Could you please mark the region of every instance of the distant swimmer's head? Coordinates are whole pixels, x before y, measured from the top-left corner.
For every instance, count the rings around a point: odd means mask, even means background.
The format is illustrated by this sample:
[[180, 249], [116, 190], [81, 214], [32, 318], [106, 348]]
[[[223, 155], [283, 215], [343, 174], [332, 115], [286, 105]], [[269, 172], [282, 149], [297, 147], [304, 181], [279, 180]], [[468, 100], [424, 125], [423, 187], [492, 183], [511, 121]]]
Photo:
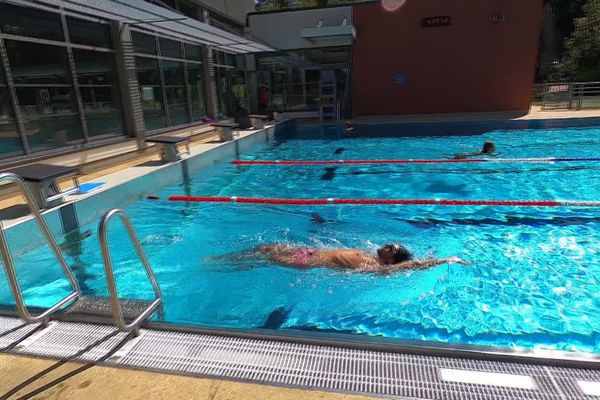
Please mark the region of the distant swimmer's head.
[[412, 259], [412, 254], [404, 247], [398, 244], [388, 244], [377, 250], [377, 253], [381, 261], [385, 264], [395, 264], [410, 260]]
[[482, 153], [487, 154], [492, 154], [495, 152], [496, 148], [495, 143], [491, 141], [486, 141], [483, 146]]

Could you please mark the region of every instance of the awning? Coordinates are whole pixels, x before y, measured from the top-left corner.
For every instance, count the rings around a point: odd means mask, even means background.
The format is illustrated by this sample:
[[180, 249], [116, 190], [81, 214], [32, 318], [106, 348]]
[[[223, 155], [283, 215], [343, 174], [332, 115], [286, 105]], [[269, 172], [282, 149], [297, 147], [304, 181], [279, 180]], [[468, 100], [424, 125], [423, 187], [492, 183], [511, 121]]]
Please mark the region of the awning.
[[248, 53], [274, 51], [271, 47], [245, 37], [230, 33], [171, 10], [140, 0], [42, 0], [32, 1], [26, 0], [18, 1], [11, 2], [34, 7], [44, 5], [86, 15], [91, 17], [109, 19], [131, 24], [139, 28], [153, 32], [160, 36], [168, 37], [173, 39], [208, 45], [221, 50], [232, 53]]
[[322, 26], [323, 22], [321, 20], [317, 27], [313, 28], [305, 28], [301, 30], [301, 37], [319, 45], [335, 45], [340, 46], [347, 45], [351, 45], [354, 39], [356, 39], [356, 29], [352, 24], [348, 24], [345, 18], [340, 25], [326, 26]]

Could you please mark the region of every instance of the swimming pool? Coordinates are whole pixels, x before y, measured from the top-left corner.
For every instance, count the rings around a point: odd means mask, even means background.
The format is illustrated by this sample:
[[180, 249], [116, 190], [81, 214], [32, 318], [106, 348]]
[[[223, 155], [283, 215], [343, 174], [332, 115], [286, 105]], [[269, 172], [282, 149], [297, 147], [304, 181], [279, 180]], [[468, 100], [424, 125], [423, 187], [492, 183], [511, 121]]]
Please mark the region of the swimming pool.
[[[228, 204], [176, 203], [164, 200], [172, 194], [298, 198], [400, 198], [597, 200], [600, 192], [599, 163], [364, 166], [237, 167], [224, 162], [194, 175], [189, 185], [173, 185], [155, 191], [162, 201], [141, 200], [125, 208], [136, 228], [159, 281], [165, 300], [165, 322], [183, 325], [249, 329], [261, 328], [288, 331], [323, 331], [407, 339], [506, 347], [543, 348], [600, 353], [600, 214], [593, 208], [444, 207], [434, 206], [342, 206], [300, 207]], [[600, 149], [600, 127], [535, 130], [493, 130], [478, 134], [440, 136], [347, 138], [335, 130], [306, 131], [279, 139], [273, 146], [242, 156], [246, 159], [335, 159], [444, 158], [456, 152], [477, 150], [485, 140], [494, 140], [504, 157], [595, 157]], [[319, 247], [355, 247], [370, 251], [390, 241], [402, 242], [419, 257], [459, 256], [473, 262], [473, 266], [452, 265], [385, 276], [357, 274], [325, 269], [297, 270], [250, 259], [224, 263], [219, 256], [249, 249], [261, 243], [281, 242]], [[48, 249], [40, 248], [16, 257], [27, 304], [43, 307], [67, 293], [68, 287]], [[86, 294], [103, 295], [107, 292], [94, 224], [83, 227], [66, 242], [65, 252]], [[151, 298], [152, 290], [122, 229], [114, 224], [111, 239], [120, 295], [129, 298]], [[0, 304], [12, 304], [3, 275], [0, 288]], [[80, 234], [90, 230], [91, 237]]]

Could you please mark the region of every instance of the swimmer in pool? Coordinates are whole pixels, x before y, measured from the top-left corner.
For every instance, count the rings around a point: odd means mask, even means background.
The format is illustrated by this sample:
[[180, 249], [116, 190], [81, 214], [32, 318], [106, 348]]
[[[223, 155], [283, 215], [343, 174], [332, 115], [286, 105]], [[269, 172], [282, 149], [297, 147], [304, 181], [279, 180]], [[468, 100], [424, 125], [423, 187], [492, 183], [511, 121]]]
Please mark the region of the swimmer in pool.
[[376, 255], [366, 253], [357, 249], [344, 249], [320, 250], [309, 247], [301, 247], [278, 244], [258, 246], [255, 250], [261, 255], [274, 262], [301, 269], [307, 269], [315, 267], [325, 267], [343, 269], [369, 273], [384, 273], [410, 269], [422, 269], [448, 263], [456, 263], [470, 266], [470, 263], [457, 257], [451, 257], [439, 259], [433, 259], [415, 260], [406, 248], [398, 244], [389, 244], [377, 250]]
[[350, 133], [354, 131], [355, 127], [354, 122], [352, 121], [346, 121], [344, 124], [344, 131]]
[[495, 144], [494, 142], [490, 141], [486, 141], [483, 146], [482, 150], [476, 152], [455, 154], [454, 159], [464, 159], [469, 157], [478, 156], [486, 156], [484, 155], [490, 156], [494, 155], [496, 149]]

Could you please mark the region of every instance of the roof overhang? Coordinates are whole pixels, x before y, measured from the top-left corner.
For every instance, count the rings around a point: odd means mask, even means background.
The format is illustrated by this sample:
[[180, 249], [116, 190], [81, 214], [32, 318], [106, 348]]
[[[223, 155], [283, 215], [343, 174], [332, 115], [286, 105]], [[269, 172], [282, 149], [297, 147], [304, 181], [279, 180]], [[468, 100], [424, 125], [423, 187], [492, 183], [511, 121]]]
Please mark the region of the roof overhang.
[[356, 30], [354, 26], [350, 24], [344, 24], [337, 26], [324, 26], [312, 28], [305, 28], [301, 30], [301, 37], [314, 43], [331, 46], [334, 45], [351, 45], [356, 36]]
[[248, 53], [274, 51], [274, 49], [266, 45], [242, 36], [227, 32], [174, 11], [140, 0], [39, 0], [35, 1], [29, 0], [8, 0], [13, 3], [38, 8], [45, 8], [62, 9], [69, 12], [86, 15], [92, 17], [113, 20], [132, 25], [138, 28], [152, 32], [160, 36], [193, 43], [204, 44], [231, 53]]

